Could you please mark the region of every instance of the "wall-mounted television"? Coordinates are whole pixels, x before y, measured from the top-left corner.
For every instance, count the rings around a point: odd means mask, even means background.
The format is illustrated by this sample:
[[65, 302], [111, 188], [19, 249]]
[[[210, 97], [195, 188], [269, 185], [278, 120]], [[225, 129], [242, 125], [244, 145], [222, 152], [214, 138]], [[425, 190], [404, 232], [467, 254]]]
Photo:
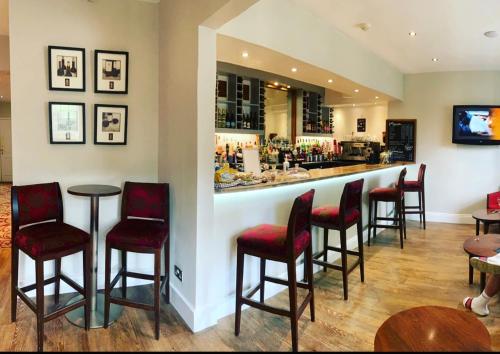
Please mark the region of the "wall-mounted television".
[[500, 145], [500, 106], [468, 105], [457, 105], [453, 107], [453, 129], [452, 142], [458, 144], [485, 145]]

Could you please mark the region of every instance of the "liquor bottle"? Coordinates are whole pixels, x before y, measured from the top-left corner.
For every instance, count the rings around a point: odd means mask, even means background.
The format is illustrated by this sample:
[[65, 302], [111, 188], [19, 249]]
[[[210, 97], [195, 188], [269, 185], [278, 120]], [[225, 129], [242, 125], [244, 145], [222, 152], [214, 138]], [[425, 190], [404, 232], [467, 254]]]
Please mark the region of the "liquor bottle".
[[236, 128], [236, 115], [233, 115], [231, 120], [230, 121], [230, 127], [232, 128]]

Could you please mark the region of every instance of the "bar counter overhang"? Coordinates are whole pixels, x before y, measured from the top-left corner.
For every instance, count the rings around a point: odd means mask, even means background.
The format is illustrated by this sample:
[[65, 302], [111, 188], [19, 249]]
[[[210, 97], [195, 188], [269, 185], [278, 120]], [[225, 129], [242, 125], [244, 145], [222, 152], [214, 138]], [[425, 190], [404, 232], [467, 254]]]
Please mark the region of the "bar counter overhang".
[[[247, 228], [260, 224], [272, 224], [287, 225], [289, 214], [295, 197], [313, 188], [316, 190], [314, 206], [325, 205], [338, 205], [345, 183], [364, 177], [363, 208], [364, 242], [367, 241], [368, 207], [368, 191], [376, 187], [389, 186], [393, 185], [403, 167], [407, 167], [409, 177], [415, 176], [416, 171], [414, 163], [395, 163], [387, 165], [377, 164], [373, 165], [365, 164], [327, 169], [310, 170], [311, 178], [290, 182], [271, 182], [245, 187], [236, 187], [214, 192], [214, 229], [212, 240], [205, 240], [204, 245], [210, 245], [209, 249], [204, 249], [204, 261], [209, 269], [199, 280], [203, 290], [202, 311], [205, 324], [197, 323], [203, 327], [213, 325], [222, 317], [234, 313], [235, 305], [236, 254], [236, 240], [239, 234]], [[259, 259], [252, 257], [245, 257], [245, 276], [243, 285], [244, 293], [258, 284], [260, 274]], [[267, 275], [286, 278], [286, 265], [269, 261], [266, 271]], [[317, 252], [322, 244], [323, 230], [313, 227], [313, 251]], [[357, 248], [356, 228], [350, 228], [347, 234], [348, 240], [347, 245], [349, 249]], [[269, 283], [266, 286], [266, 298], [273, 296], [285, 287]], [[390, 215], [393, 211], [393, 205], [379, 205], [378, 215]], [[331, 230], [330, 246], [339, 246], [340, 242], [338, 232]], [[302, 259], [297, 262], [297, 278], [302, 280], [303, 270]], [[338, 254], [329, 252], [329, 260], [335, 260]], [[342, 292], [342, 285], [338, 286], [339, 297]], [[409, 203], [414, 202], [409, 194]], [[320, 269], [315, 265], [315, 272]]]

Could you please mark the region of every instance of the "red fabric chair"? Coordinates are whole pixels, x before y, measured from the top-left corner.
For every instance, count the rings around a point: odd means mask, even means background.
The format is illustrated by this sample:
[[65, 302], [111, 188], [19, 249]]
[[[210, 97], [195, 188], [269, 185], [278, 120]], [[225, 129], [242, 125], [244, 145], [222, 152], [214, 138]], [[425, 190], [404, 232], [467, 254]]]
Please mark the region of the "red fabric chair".
[[[311, 236], [311, 213], [314, 194], [314, 189], [296, 198], [289, 217], [288, 226], [260, 225], [243, 232], [237, 239], [237, 265], [236, 298], [235, 335], [238, 336], [240, 332], [241, 314], [241, 306], [246, 305], [279, 315], [289, 317], [291, 321], [292, 345], [294, 351], [298, 351], [298, 320], [308, 303], [310, 305], [311, 321], [315, 321], [314, 304], [313, 273]], [[290, 310], [280, 309], [264, 304], [265, 281], [267, 281], [289, 286]], [[244, 259], [245, 254], [260, 258], [260, 284], [244, 298], [242, 291], [243, 283]], [[266, 259], [287, 264], [288, 274], [288, 281], [270, 277], [265, 275]], [[296, 282], [296, 259], [305, 251], [305, 263], [307, 270], [308, 283]], [[297, 308], [297, 287], [309, 290], [301, 306]], [[260, 302], [255, 301], [250, 298], [260, 290]]]
[[[155, 318], [155, 338], [159, 340], [160, 328], [160, 298], [161, 290], [165, 287], [165, 299], [168, 304], [170, 300], [169, 295], [169, 254], [170, 250], [169, 241], [169, 185], [164, 183], [147, 183], [125, 182], [122, 199], [121, 216], [121, 221], [108, 232], [106, 239], [105, 295], [104, 328], [108, 328], [110, 303], [138, 308], [154, 312]], [[152, 305], [134, 302], [127, 299], [126, 289], [127, 285], [127, 277], [150, 280], [154, 282], [154, 304]], [[129, 272], [127, 268], [127, 252], [154, 254], [154, 275], [148, 275]], [[111, 282], [111, 249], [121, 250], [122, 268]], [[111, 296], [111, 292], [121, 277], [122, 281], [122, 298]], [[164, 248], [165, 275], [161, 277], [161, 254]]]
[[[84, 305], [85, 319], [85, 329], [88, 330], [90, 325], [90, 259], [91, 253], [90, 234], [63, 222], [63, 206], [60, 188], [58, 183], [12, 186], [11, 193], [12, 223], [12, 267], [11, 290], [11, 320], [15, 323], [17, 312], [17, 297], [24, 301], [28, 307], [36, 313], [37, 319], [37, 351], [43, 351], [44, 323]], [[59, 304], [60, 284], [61, 279], [82, 295], [83, 299], [48, 314], [44, 314], [44, 286], [55, 283], [55, 305]], [[80, 286], [73, 280], [61, 273], [61, 258], [83, 251], [83, 261], [84, 287]], [[22, 288], [18, 287], [19, 250], [23, 252], [35, 261], [36, 277], [36, 283]], [[55, 260], [55, 276], [49, 279], [44, 280], [44, 261]], [[26, 293], [36, 289], [36, 303], [28, 297]]]
[[[377, 227], [384, 228], [392, 228], [399, 229], [400, 233], [400, 246], [403, 250], [403, 238], [406, 238], [406, 225], [404, 193], [403, 187], [404, 185], [404, 179], [407, 172], [406, 168], [403, 168], [399, 176], [397, 184], [394, 188], [378, 188], [372, 189], [369, 193], [369, 214], [368, 237], [368, 246], [370, 246], [371, 229], [374, 228], [374, 239], [376, 236], [376, 231]], [[378, 202], [395, 202], [395, 214], [393, 218], [387, 217], [379, 217], [377, 214], [377, 206]], [[377, 220], [392, 221], [395, 223], [391, 225], [377, 224]], [[374, 209], [374, 213], [372, 213], [372, 209]]]
[[[312, 262], [323, 266], [325, 272], [330, 268], [342, 271], [344, 299], [348, 300], [348, 284], [347, 275], [360, 265], [361, 281], [364, 282], [363, 230], [362, 219], [362, 203], [361, 201], [364, 179], [360, 179], [346, 184], [343, 191], [339, 207], [327, 206], [321, 206], [312, 210], [312, 225], [324, 228], [324, 234], [323, 251], [315, 255]], [[357, 224], [358, 242], [358, 252], [347, 250], [347, 241], [346, 230]], [[336, 230], [340, 232], [340, 248], [334, 247], [328, 245], [328, 229]], [[341, 253], [341, 266], [326, 262], [327, 258], [328, 250], [339, 252]], [[347, 265], [347, 254], [357, 256], [358, 259], [348, 270]], [[323, 261], [318, 260], [322, 255]]]
[[487, 194], [487, 209], [500, 209], [500, 191], [496, 192], [495, 192]]
[[404, 192], [418, 192], [418, 206], [405, 206], [405, 214], [419, 214], [420, 222], [421, 224], [423, 220], [423, 228], [426, 229], [425, 204], [425, 177], [426, 165], [422, 163], [419, 168], [418, 179], [417, 181], [404, 181]]

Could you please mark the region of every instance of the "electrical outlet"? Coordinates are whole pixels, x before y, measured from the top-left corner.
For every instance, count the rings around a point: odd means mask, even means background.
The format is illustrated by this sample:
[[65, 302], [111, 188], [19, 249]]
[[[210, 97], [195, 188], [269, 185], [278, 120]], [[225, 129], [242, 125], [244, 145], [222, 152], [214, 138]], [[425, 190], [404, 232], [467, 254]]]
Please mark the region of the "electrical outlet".
[[178, 266], [174, 266], [174, 274], [182, 283], [182, 271]]

